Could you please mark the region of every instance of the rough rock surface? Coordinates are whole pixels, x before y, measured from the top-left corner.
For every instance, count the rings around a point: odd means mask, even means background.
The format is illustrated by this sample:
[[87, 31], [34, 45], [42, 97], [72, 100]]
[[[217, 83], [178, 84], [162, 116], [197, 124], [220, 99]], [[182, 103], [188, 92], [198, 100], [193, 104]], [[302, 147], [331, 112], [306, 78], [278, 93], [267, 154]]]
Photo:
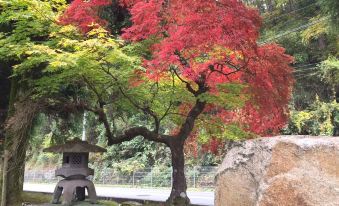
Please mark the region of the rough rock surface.
[[215, 206], [339, 206], [339, 137], [332, 137], [292, 136], [279, 136], [275, 137], [269, 137], [235, 143], [232, 148], [228, 151], [216, 177], [215, 202]]

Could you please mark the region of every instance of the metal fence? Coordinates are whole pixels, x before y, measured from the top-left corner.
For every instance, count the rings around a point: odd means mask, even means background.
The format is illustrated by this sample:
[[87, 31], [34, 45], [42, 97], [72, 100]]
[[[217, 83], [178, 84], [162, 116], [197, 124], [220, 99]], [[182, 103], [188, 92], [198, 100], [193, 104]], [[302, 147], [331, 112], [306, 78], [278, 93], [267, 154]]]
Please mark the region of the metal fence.
[[[112, 169], [105, 169], [101, 171], [96, 171], [94, 176], [89, 177], [94, 183], [98, 184], [119, 186], [138, 187], [171, 187], [172, 181], [172, 168], [145, 168], [145, 169], [128, 172], [123, 172]], [[192, 188], [209, 189], [214, 189], [214, 178], [218, 167], [206, 167], [208, 166], [200, 167], [196, 167], [187, 167], [185, 170], [186, 179], [188, 187]], [[54, 168], [53, 170], [25, 170], [25, 182], [42, 183], [55, 183], [62, 178], [55, 176]]]

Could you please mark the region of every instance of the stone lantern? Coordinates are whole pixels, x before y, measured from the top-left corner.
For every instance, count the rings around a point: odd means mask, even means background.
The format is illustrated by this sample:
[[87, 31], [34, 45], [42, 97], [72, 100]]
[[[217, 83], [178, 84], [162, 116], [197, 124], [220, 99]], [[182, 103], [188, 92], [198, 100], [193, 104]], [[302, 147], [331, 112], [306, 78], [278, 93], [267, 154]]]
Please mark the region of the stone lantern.
[[88, 167], [89, 152], [94, 152], [99, 153], [106, 152], [106, 149], [100, 147], [95, 145], [92, 145], [77, 138], [62, 145], [58, 145], [47, 148], [43, 150], [44, 152], [63, 153], [62, 167], [57, 169], [54, 174], [65, 179], [60, 180], [56, 186], [54, 191], [52, 203], [54, 204], [58, 204], [61, 195], [63, 194], [63, 204], [69, 205], [73, 201], [81, 201], [85, 200], [85, 189], [87, 189], [88, 195], [91, 203], [96, 203], [97, 199], [95, 188], [93, 182], [85, 178], [94, 174], [94, 170]]

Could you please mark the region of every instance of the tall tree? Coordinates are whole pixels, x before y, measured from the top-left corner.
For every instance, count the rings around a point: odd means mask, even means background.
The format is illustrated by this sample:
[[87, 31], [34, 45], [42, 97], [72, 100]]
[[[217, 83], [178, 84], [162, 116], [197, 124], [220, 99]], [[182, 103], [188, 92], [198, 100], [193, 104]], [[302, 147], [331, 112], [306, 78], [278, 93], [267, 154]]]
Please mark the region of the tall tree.
[[[2, 198], [2, 205], [13, 205], [20, 201], [20, 196], [22, 189], [26, 150], [34, 117], [39, 113], [56, 114], [63, 118], [70, 114], [84, 111], [83, 100], [90, 105], [93, 98], [87, 91], [86, 86], [91, 87], [92, 80], [106, 90], [113, 86], [106, 87], [108, 83], [100, 73], [93, 69], [98, 63], [97, 57], [107, 51], [118, 48], [119, 44], [112, 39], [106, 38], [105, 31], [100, 30], [89, 33], [87, 38], [83, 36], [73, 27], [60, 24], [59, 17], [66, 5], [64, 0], [50, 2], [35, 0], [11, 0], [0, 3], [0, 26], [9, 25], [9, 29], [1, 30], [0, 37], [0, 61], [12, 61], [9, 70], [12, 82], [10, 91], [9, 114], [6, 120], [5, 150], [6, 150], [4, 169], [4, 176]], [[117, 63], [130, 62], [122, 57], [116, 58], [121, 52], [113, 50], [111, 58]], [[91, 58], [87, 56], [95, 51], [97, 52]], [[104, 41], [105, 48], [101, 46]], [[1, 68], [2, 73], [6, 68]], [[107, 96], [107, 92], [102, 94]], [[14, 193], [18, 195], [9, 195]]]
[[[8, 101], [6, 115], [5, 124], [0, 126], [4, 129], [4, 133], [1, 130], [1, 137], [5, 133], [4, 150], [4, 160], [2, 189], [1, 202], [2, 205], [13, 205], [20, 202], [23, 183], [23, 177], [25, 162], [26, 151], [30, 134], [30, 130], [34, 119], [40, 108], [40, 104], [29, 96], [32, 91], [25, 80], [37, 78], [38, 74], [32, 71], [22, 76], [14, 74], [13, 68], [16, 64], [20, 63], [27, 57], [26, 53], [32, 45], [41, 43], [48, 37], [49, 31], [49, 22], [46, 18], [55, 13], [50, 5], [46, 3], [42, 4], [36, 4], [36, 1], [13, 0], [9, 1], [0, 1], [0, 25], [1, 29], [0, 36], [0, 61], [5, 64], [0, 69], [0, 73], [8, 75], [1, 78], [9, 78], [1, 82], [5, 86], [1, 88], [1, 92], [9, 91], [7, 101]], [[32, 63], [31, 66], [38, 70], [41, 65]], [[1, 99], [3, 106], [7, 98]], [[4, 84], [10, 82], [10, 88]], [[61, 2], [56, 2], [56, 6]], [[41, 10], [45, 12], [41, 14]]]

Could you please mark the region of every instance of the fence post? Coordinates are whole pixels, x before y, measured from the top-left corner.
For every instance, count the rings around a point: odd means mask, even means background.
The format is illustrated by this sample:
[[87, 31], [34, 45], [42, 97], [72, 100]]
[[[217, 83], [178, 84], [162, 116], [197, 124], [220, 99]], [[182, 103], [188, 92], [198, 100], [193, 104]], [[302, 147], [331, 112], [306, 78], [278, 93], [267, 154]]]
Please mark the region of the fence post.
[[171, 171], [170, 169], [171, 172], [171, 176], [170, 174], [171, 178], [171, 189], [173, 186], [173, 168], [171, 166]]
[[37, 171], [33, 170], [33, 182], [35, 182], [36, 176], [36, 172]]
[[134, 188], [135, 185], [135, 171], [133, 169], [132, 178], [132, 182]]
[[151, 167], [151, 187], [153, 187], [153, 169]]
[[194, 166], [193, 169], [193, 187], [196, 188], [196, 166]]
[[104, 182], [105, 172], [103, 170], [101, 173], [101, 183], [104, 184], [105, 180]]

